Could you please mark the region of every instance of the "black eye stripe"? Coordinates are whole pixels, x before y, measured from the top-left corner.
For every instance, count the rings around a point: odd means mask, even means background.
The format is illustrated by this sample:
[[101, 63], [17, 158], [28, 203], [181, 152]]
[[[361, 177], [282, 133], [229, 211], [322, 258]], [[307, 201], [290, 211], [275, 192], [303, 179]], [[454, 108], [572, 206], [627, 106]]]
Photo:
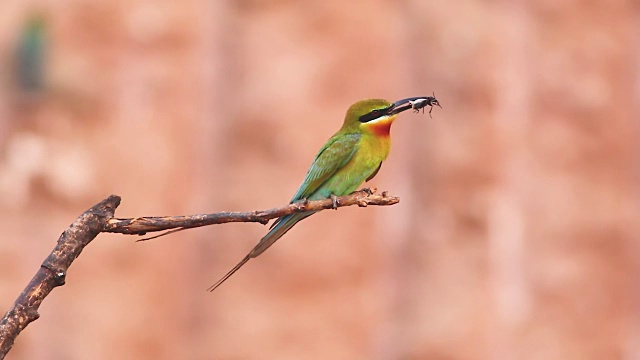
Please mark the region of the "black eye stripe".
[[385, 114], [383, 113], [390, 108], [392, 107], [390, 106], [383, 109], [376, 109], [366, 114], [361, 116], [358, 120], [363, 123], [371, 121]]

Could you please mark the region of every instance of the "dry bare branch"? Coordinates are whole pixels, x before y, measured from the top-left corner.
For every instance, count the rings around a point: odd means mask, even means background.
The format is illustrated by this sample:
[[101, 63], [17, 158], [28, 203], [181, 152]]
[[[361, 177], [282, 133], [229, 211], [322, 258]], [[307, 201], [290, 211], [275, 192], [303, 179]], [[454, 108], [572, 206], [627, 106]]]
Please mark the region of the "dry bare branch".
[[[311, 201], [301, 201], [281, 207], [267, 210], [244, 212], [223, 212], [208, 214], [201, 214], [181, 216], [151, 217], [143, 217], [124, 219], [114, 218], [109, 220], [102, 231], [107, 232], [143, 235], [149, 232], [163, 231], [178, 228], [185, 229], [232, 222], [257, 222], [265, 224], [271, 219], [297, 212], [325, 210], [333, 208], [333, 201], [329, 199]], [[370, 205], [382, 206], [397, 204], [400, 198], [387, 195], [384, 191], [381, 195], [375, 194], [375, 190], [361, 190], [348, 195], [337, 198], [337, 207], [357, 205], [363, 207]]]
[[389, 196], [385, 191], [380, 195], [374, 194], [375, 190], [364, 189], [345, 196], [330, 199], [298, 202], [281, 207], [267, 210], [246, 212], [225, 212], [184, 216], [142, 217], [123, 219], [114, 217], [115, 209], [119, 206], [121, 198], [113, 194], [83, 213], [63, 232], [53, 250], [45, 260], [29, 283], [0, 321], [0, 360], [4, 358], [13, 346], [16, 338], [28, 324], [39, 318], [38, 310], [42, 302], [55, 287], [64, 285], [68, 268], [86, 246], [101, 232], [143, 235], [147, 233], [170, 230], [173, 232], [186, 229], [231, 222], [259, 222], [265, 224], [271, 219], [297, 212], [314, 211], [356, 205], [363, 207], [370, 205], [392, 205], [399, 202], [399, 197]]
[[61, 235], [56, 245], [29, 283], [0, 321], [0, 359], [3, 359], [10, 349], [19, 333], [30, 323], [39, 318], [38, 309], [43, 301], [54, 288], [64, 284], [67, 271], [72, 262], [79, 256], [81, 252], [100, 232], [107, 220], [113, 217], [115, 209], [120, 203], [120, 197], [112, 195], [81, 214]]

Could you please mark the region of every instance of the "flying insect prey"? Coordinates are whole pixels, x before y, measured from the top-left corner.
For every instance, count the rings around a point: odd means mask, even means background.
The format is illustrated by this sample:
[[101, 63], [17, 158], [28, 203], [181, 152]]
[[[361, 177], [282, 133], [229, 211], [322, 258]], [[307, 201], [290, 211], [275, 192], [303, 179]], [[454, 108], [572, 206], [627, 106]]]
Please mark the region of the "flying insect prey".
[[[393, 103], [382, 99], [368, 99], [357, 102], [348, 109], [342, 126], [339, 131], [332, 136], [318, 152], [302, 183], [292, 199], [291, 203], [303, 200], [320, 200], [349, 194], [356, 190], [363, 183], [372, 179], [378, 172], [383, 161], [387, 158], [390, 148], [390, 127], [400, 113], [411, 108], [416, 112], [430, 105], [429, 115], [434, 106], [442, 107], [434, 96], [403, 98]], [[259, 256], [298, 222], [315, 213], [315, 211], [307, 211], [280, 217], [272, 224], [270, 230], [248, 254], [232, 269], [207, 290], [212, 292], [223, 283], [252, 258]]]

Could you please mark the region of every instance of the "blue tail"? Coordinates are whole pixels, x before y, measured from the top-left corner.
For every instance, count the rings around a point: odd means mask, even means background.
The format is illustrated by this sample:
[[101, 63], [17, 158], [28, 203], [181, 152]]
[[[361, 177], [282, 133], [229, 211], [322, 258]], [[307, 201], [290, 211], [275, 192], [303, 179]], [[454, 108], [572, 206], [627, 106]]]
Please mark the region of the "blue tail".
[[253, 249], [249, 255], [252, 259], [258, 256], [266, 250], [289, 230], [298, 222], [315, 213], [313, 210], [309, 212], [296, 213], [284, 216], [276, 220], [269, 231]]
[[313, 214], [316, 211], [312, 211], [308, 212], [298, 213], [287, 215], [277, 219], [273, 224], [270, 230], [253, 249], [250, 253], [243, 258], [238, 264], [213, 285], [206, 290], [213, 291], [223, 283], [246, 263], [252, 258], [257, 257], [274, 243], [296, 224], [296, 223]]

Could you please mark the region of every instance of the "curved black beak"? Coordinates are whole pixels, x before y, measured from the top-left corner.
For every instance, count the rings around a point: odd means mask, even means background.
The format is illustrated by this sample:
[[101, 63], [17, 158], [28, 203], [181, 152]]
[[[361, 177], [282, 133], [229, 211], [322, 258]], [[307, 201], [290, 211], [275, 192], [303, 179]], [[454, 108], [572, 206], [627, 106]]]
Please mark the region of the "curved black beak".
[[420, 109], [424, 109], [426, 106], [430, 106], [429, 114], [431, 114], [434, 105], [442, 108], [438, 101], [434, 96], [413, 97], [400, 100], [393, 103], [389, 110], [389, 115], [394, 115], [409, 109], [413, 109], [417, 113]]

